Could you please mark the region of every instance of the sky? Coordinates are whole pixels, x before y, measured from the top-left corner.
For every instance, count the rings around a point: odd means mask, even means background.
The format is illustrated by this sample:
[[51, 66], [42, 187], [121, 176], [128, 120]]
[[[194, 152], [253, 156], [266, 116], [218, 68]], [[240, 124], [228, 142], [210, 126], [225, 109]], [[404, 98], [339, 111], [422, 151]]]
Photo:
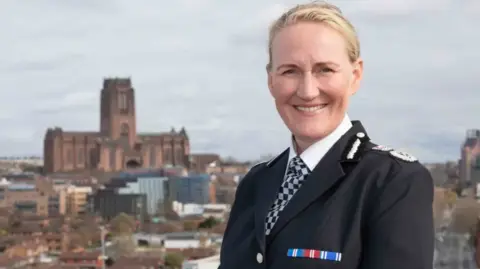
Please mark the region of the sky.
[[[237, 1], [219, 0], [178, 0], [172, 1], [132, 0], [3, 0], [0, 12], [0, 156], [42, 154], [44, 133], [48, 127], [59, 126], [66, 130], [99, 130], [99, 95], [104, 77], [131, 77], [136, 92], [138, 132], [159, 132], [186, 127], [193, 152], [213, 152], [242, 159], [254, 159], [262, 155], [280, 153], [289, 144], [289, 133], [278, 116], [267, 88], [265, 66], [267, 59], [266, 47], [268, 24], [287, 8], [301, 2], [288, 0]], [[480, 53], [478, 46], [480, 39], [480, 2], [476, 0], [346, 0], [331, 2], [338, 5], [357, 28], [360, 37], [365, 69], [361, 90], [351, 99], [350, 118], [361, 120], [373, 142], [404, 150], [425, 162], [456, 160], [467, 129], [480, 128], [480, 92], [478, 88]]]

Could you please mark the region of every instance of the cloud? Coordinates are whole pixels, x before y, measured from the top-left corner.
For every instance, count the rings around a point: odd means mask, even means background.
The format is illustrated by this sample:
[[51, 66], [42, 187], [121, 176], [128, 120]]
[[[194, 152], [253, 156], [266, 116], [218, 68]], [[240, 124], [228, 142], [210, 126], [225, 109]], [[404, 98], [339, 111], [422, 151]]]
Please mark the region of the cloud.
[[[262, 154], [280, 152], [288, 143], [288, 132], [277, 115], [267, 89], [265, 75], [267, 28], [271, 20], [297, 1], [251, 0], [233, 2], [216, 0], [191, 1], [117, 0], [94, 1], [52, 0], [30, 1], [28, 6], [20, 1], [6, 0], [0, 11], [2, 40], [0, 44], [0, 86], [2, 93], [0, 100], [0, 155], [19, 154], [41, 154], [43, 136], [47, 127], [58, 126], [73, 130], [97, 130], [99, 125], [99, 96], [103, 78], [110, 76], [130, 76], [136, 90], [138, 131], [167, 131], [172, 127], [185, 126], [191, 138], [192, 149], [197, 152], [212, 151], [241, 158], [255, 158]], [[457, 159], [466, 128], [476, 128], [480, 93], [477, 89], [477, 66], [480, 56], [477, 46], [480, 36], [473, 26], [480, 23], [479, 1], [427, 0], [372, 0], [350, 1], [335, 1], [356, 25], [361, 39], [366, 71], [361, 91], [352, 99], [351, 118], [361, 119], [375, 142], [409, 150], [419, 158], [427, 161]]]

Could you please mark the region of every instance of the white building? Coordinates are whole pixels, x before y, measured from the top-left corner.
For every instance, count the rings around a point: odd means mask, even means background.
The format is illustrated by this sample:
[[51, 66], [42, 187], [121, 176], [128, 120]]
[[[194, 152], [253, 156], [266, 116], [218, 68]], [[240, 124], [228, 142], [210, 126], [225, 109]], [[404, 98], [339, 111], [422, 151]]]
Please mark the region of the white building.
[[218, 242], [222, 238], [218, 235], [214, 234], [209, 235], [205, 233], [197, 232], [179, 232], [177, 233], [171, 233], [160, 235], [156, 234], [152, 234], [140, 233], [134, 235], [134, 239], [139, 243], [139, 241], [143, 241], [148, 242], [149, 245], [154, 245], [161, 246], [167, 249], [183, 249], [194, 248], [207, 247], [214, 243]]
[[201, 259], [189, 261], [184, 261], [182, 267], [182, 269], [216, 269], [219, 267], [220, 263], [220, 258], [219, 254], [214, 256]]
[[189, 216], [194, 215], [202, 215], [207, 218], [212, 217], [219, 219], [223, 219], [224, 214], [230, 210], [230, 205], [226, 204], [183, 204], [179, 202], [175, 201], [172, 204], [172, 209], [181, 217]]

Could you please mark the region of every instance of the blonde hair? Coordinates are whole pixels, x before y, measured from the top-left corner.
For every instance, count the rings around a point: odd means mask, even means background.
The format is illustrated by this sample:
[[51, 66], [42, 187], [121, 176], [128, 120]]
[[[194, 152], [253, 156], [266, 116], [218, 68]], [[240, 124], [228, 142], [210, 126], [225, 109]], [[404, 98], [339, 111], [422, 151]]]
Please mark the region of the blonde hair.
[[272, 42], [278, 32], [287, 27], [300, 22], [306, 22], [323, 23], [336, 30], [344, 37], [347, 44], [347, 51], [349, 58], [352, 63], [356, 61], [360, 56], [360, 45], [356, 31], [354, 27], [349, 20], [344, 17], [341, 11], [337, 6], [321, 1], [316, 1], [311, 3], [298, 5], [292, 8], [283, 14], [276, 20], [273, 23], [270, 28], [269, 33], [268, 47], [269, 61], [267, 65], [267, 70], [271, 70], [272, 60]]

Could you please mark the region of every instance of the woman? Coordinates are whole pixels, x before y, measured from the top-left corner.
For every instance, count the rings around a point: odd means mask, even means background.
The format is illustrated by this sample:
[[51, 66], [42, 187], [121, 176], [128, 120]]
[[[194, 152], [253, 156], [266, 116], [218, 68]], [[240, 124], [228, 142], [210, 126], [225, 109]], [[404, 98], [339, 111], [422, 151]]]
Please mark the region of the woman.
[[224, 237], [221, 252], [221, 269], [251, 269], [255, 268], [288, 269], [312, 268], [377, 269], [432, 269], [433, 257], [433, 216], [432, 212], [433, 184], [429, 172], [412, 156], [370, 142], [367, 134], [360, 122], [350, 121], [346, 113], [351, 96], [358, 90], [363, 71], [363, 63], [360, 57], [359, 44], [354, 28], [335, 6], [322, 3], [298, 5], [284, 14], [271, 27], [269, 41], [268, 85], [281, 118], [292, 133], [292, 142], [290, 147], [271, 161], [254, 166], [239, 185]]

